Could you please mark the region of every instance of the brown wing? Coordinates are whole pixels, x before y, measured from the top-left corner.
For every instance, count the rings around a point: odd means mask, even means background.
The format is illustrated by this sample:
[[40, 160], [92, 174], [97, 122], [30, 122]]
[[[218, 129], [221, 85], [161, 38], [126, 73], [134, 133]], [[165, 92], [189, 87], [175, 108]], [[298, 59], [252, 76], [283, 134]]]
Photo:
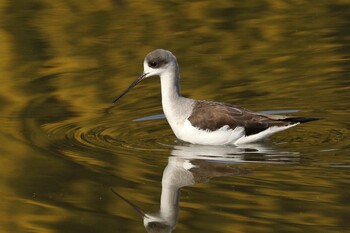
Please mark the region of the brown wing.
[[194, 127], [197, 127], [201, 129], [206, 130], [214, 131], [226, 125], [228, 125], [232, 130], [238, 126], [245, 128], [246, 135], [250, 135], [258, 133], [272, 126], [284, 126], [289, 125], [296, 122], [291, 122], [287, 121], [288, 117], [284, 116], [261, 114], [252, 112], [246, 109], [242, 108], [236, 106], [223, 103], [207, 101], [197, 101], [194, 106], [192, 113], [188, 119]]

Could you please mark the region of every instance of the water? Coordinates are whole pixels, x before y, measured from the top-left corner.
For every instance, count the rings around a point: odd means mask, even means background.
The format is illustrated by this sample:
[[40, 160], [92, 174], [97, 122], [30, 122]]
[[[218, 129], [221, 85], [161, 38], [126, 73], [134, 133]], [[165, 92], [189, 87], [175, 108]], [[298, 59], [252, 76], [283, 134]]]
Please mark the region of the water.
[[[83, 2], [76, 1], [2, 0], [0, 4], [0, 112], [0, 178], [0, 232], [146, 232], [142, 217], [124, 200], [113, 193], [111, 189], [142, 210], [146, 215], [146, 228], [177, 232], [343, 232], [350, 231], [350, 181], [349, 138], [350, 68], [350, 3], [341, 0], [284, 2], [272, 1], [229, 1], [223, 2], [201, 1], [154, 2], [104, 0]], [[185, 96], [198, 99], [211, 99], [235, 104], [257, 111], [279, 112], [324, 118], [323, 120], [306, 124], [275, 135], [266, 143], [241, 147], [205, 147], [178, 143], [162, 114], [160, 103], [159, 79], [155, 78], [146, 80], [135, 88], [107, 113], [113, 99], [142, 72], [142, 62], [145, 55], [154, 48], [164, 48], [172, 51], [177, 57], [180, 65], [182, 92]]]

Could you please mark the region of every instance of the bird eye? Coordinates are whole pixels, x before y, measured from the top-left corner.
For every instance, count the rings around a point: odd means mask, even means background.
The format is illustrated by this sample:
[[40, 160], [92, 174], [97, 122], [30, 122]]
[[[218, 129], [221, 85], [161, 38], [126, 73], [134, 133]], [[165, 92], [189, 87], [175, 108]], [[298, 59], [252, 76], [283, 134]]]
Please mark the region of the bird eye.
[[158, 63], [155, 61], [150, 61], [149, 64], [149, 66], [153, 68], [157, 67]]

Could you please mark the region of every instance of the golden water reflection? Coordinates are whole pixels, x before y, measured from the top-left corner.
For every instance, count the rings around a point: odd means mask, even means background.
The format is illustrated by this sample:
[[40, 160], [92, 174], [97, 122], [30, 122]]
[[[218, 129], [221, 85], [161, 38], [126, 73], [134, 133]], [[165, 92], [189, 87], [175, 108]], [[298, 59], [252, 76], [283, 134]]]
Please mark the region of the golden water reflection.
[[[259, 231], [269, 231], [277, 218], [282, 222], [278, 231], [285, 232], [298, 229], [311, 230], [322, 222], [323, 227], [330, 229], [337, 224], [337, 218], [329, 219], [322, 215], [321, 209], [325, 202], [334, 202], [334, 196], [326, 194], [320, 195], [312, 189], [327, 189], [334, 184], [328, 183], [299, 183], [297, 174], [292, 175], [287, 173], [279, 172], [279, 174], [288, 176], [289, 180], [285, 181], [283, 177], [273, 178], [275, 176], [260, 167], [264, 164], [279, 164], [289, 170], [293, 164], [300, 165], [300, 158], [296, 153], [276, 150], [269, 144], [258, 144], [241, 147], [223, 147], [192, 145], [176, 145], [172, 151], [162, 175], [159, 211], [151, 213], [144, 210], [131, 201], [133, 194], [129, 193], [124, 196], [112, 189], [115, 194], [137, 212], [142, 219], [147, 232], [171, 232], [175, 230], [177, 224], [181, 225], [181, 220], [192, 221], [190, 215], [197, 214], [205, 218], [213, 218], [208, 221], [201, 221], [201, 228], [207, 231], [218, 230], [222, 232], [230, 232], [234, 229], [239, 229], [243, 232], [248, 229], [255, 229]], [[181, 189], [185, 189], [196, 184], [208, 183], [212, 178], [227, 177], [224, 181], [214, 185], [203, 186], [186, 192], [186, 198], [180, 198]], [[259, 218], [256, 226], [245, 227], [244, 222], [249, 221], [252, 217]], [[216, 190], [218, 184], [222, 186], [227, 185], [235, 187], [230, 190], [222, 191]], [[307, 185], [306, 190], [297, 190], [299, 186]], [[302, 206], [293, 206], [295, 202], [303, 202]], [[318, 195], [317, 202], [313, 201], [313, 195]], [[208, 198], [208, 193], [215, 193], [220, 196], [212, 195]], [[256, 166], [248, 168], [247, 164], [255, 164]], [[186, 211], [180, 211], [181, 205]], [[233, 209], [238, 214], [231, 214]], [[274, 190], [275, 185], [281, 189]], [[186, 217], [178, 216], [180, 212]], [[248, 203], [255, 203], [251, 207]], [[194, 230], [199, 226], [193, 226]], [[283, 215], [288, 212], [287, 216]]]
[[[237, 232], [270, 232], [272, 228], [277, 232], [346, 232], [349, 228], [349, 132], [350, 86], [349, 67], [350, 5], [348, 1], [296, 1], [290, 2], [265, 0], [243, 1], [198, 1], [154, 2], [97, 0], [90, 1], [0, 0], [0, 192], [3, 197], [0, 203], [0, 232], [142, 232], [144, 227], [134, 224], [134, 212], [110, 192], [110, 187], [119, 187], [119, 192], [148, 207], [158, 206], [161, 175], [171, 152], [191, 155], [191, 146], [180, 147], [164, 119], [145, 121], [133, 121], [144, 117], [161, 114], [159, 79], [151, 79], [140, 85], [107, 114], [103, 110], [109, 107], [114, 97], [142, 72], [142, 60], [147, 53], [156, 48], [169, 49], [178, 57], [183, 95], [198, 99], [213, 99], [239, 105], [256, 111], [298, 109], [301, 115], [323, 117], [323, 121], [298, 127], [270, 138], [273, 151], [292, 151], [287, 155], [278, 153], [271, 157], [270, 149], [256, 154], [238, 150], [233, 158], [244, 161], [244, 168], [255, 171], [252, 175], [235, 177], [218, 177], [207, 183], [183, 188], [184, 194], [180, 200], [180, 220], [175, 230], [181, 232], [226, 232], [234, 225]], [[204, 149], [196, 148], [195, 154], [212, 152], [209, 148]]]

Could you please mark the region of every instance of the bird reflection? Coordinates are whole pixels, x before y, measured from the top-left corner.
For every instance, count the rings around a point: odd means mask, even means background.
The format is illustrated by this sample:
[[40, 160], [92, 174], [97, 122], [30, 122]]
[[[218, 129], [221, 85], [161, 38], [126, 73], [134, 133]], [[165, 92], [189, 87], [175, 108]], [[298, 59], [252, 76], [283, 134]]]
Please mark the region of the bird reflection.
[[112, 190], [115, 194], [135, 209], [143, 219], [144, 225], [148, 233], [161, 233], [172, 232], [175, 228], [178, 220], [180, 188], [187, 186], [191, 186], [198, 183], [204, 183], [215, 177], [230, 177], [250, 175], [253, 171], [249, 169], [242, 168], [238, 165], [249, 162], [264, 163], [294, 163], [299, 157], [294, 153], [278, 152], [265, 145], [260, 145], [245, 147], [234, 147], [230, 146], [226, 147], [218, 146], [205, 146], [189, 144], [177, 144], [172, 151], [171, 155], [168, 159], [168, 163], [164, 170], [162, 178], [162, 187], [160, 205], [160, 209], [158, 213], [147, 214], [139, 207], [117, 192]]

